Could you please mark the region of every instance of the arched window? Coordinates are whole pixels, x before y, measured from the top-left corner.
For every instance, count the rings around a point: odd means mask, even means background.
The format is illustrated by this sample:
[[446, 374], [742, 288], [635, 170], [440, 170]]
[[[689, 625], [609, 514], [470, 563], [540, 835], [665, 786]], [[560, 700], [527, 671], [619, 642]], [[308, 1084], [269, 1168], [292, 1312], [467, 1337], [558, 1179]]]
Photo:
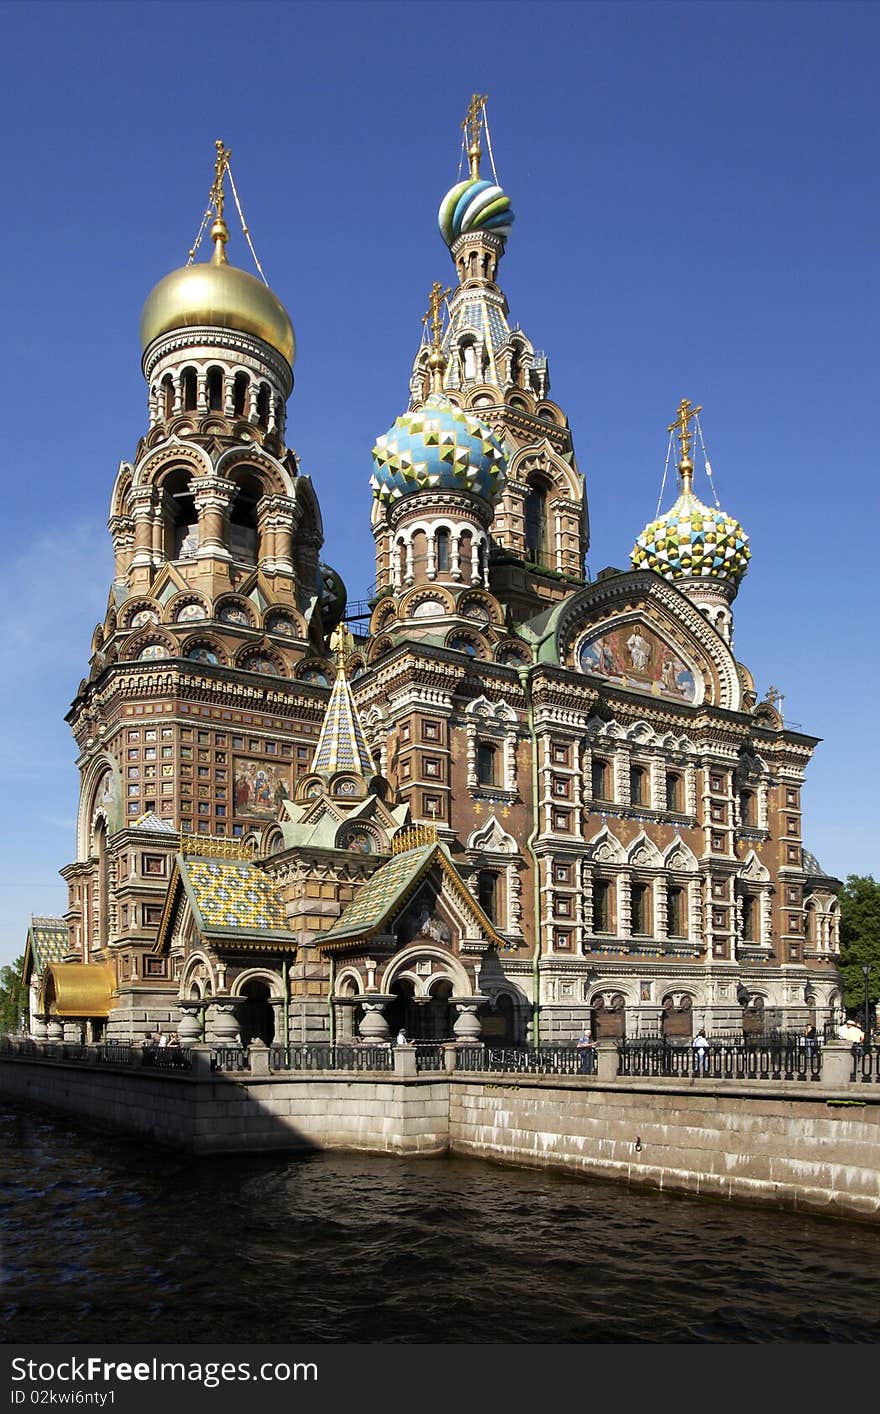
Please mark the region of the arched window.
[[194, 368], [189, 367], [183, 370], [182, 376], [183, 398], [183, 411], [195, 411], [197, 407], [197, 375]]
[[493, 871], [483, 870], [478, 872], [478, 900], [481, 907], [491, 922], [498, 922], [498, 875]]
[[757, 901], [752, 895], [743, 895], [742, 900], [742, 936], [744, 941], [756, 941], [757, 913]]
[[684, 805], [683, 782], [681, 776], [675, 773], [667, 773], [666, 780], [666, 805], [667, 811], [675, 813], [683, 813]]
[[647, 771], [642, 766], [631, 766], [630, 771], [630, 804], [642, 806], [647, 804]]
[[270, 403], [270, 391], [267, 384], [261, 383], [259, 389], [257, 401], [257, 420], [261, 427], [267, 428], [268, 424]]
[[598, 758], [594, 758], [592, 762], [592, 795], [594, 800], [611, 800], [610, 784], [611, 778], [611, 770], [609, 761]]
[[192, 481], [190, 472], [185, 467], [176, 467], [166, 476], [162, 484], [164, 495], [164, 551], [167, 559], [177, 560], [194, 558], [198, 542], [198, 517], [192, 492]]
[[248, 397], [250, 381], [246, 373], [240, 372], [235, 375], [233, 383], [233, 413], [237, 416], [248, 416]]
[[163, 415], [166, 420], [171, 418], [174, 412], [174, 386], [172, 376], [169, 374], [164, 377], [161, 384], [162, 392]]
[[648, 884], [636, 882], [631, 885], [631, 930], [634, 935], [648, 935], [651, 930], [650, 905], [650, 890]]
[[259, 545], [258, 522], [258, 505], [263, 493], [262, 485], [257, 477], [249, 473], [236, 478], [236, 492], [230, 511], [230, 550], [235, 561], [242, 564], [253, 565], [257, 562]]
[[437, 573], [448, 572], [450, 565], [450, 534], [448, 529], [442, 528], [436, 532], [436, 569]]
[[107, 946], [109, 939], [109, 861], [107, 845], [107, 834], [105, 822], [102, 818], [98, 824], [96, 834], [96, 848], [98, 863], [98, 944], [102, 949]]
[[206, 384], [208, 410], [223, 411], [223, 372], [221, 368], [215, 366], [208, 369]]
[[476, 381], [477, 377], [477, 369], [475, 348], [473, 343], [467, 343], [461, 346], [461, 354], [463, 375], [464, 381]]
[[480, 785], [496, 785], [496, 747], [488, 743], [479, 743], [477, 749], [477, 777]]
[[593, 887], [593, 933], [611, 933], [613, 929], [611, 883], [607, 880], [594, 880]]
[[755, 796], [753, 792], [746, 790], [740, 792], [740, 818], [742, 826], [749, 827], [753, 827], [756, 823]]
[[667, 933], [669, 937], [678, 938], [686, 937], [687, 933], [685, 922], [685, 893], [682, 887], [670, 886], [667, 892]]
[[547, 489], [540, 485], [533, 485], [528, 490], [525, 502], [525, 536], [527, 557], [536, 563], [544, 564], [547, 553]]

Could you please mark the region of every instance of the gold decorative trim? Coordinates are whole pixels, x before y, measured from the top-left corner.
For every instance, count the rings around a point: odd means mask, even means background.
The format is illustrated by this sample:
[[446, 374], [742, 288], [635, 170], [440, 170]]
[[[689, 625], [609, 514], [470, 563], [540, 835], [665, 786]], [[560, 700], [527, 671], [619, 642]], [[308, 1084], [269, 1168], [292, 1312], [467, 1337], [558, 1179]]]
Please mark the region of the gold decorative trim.
[[180, 841], [180, 852], [185, 857], [229, 858], [249, 861], [254, 859], [256, 852], [256, 842], [251, 839], [207, 836], [203, 835], [183, 834]]

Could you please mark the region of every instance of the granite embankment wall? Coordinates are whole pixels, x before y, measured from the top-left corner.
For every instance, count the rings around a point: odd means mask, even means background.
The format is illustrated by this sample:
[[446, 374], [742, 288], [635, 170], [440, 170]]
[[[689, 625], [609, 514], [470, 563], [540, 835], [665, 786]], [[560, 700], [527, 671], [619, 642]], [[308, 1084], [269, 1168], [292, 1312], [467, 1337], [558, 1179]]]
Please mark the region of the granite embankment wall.
[[810, 1082], [768, 1085], [704, 1081], [488, 1076], [472, 1074], [397, 1076], [380, 1073], [242, 1077], [206, 1076], [1, 1058], [0, 1094], [199, 1154], [334, 1148], [409, 1155], [451, 1152], [521, 1165], [552, 1167], [608, 1179], [873, 1221], [880, 1221], [880, 1085], [830, 1088]]

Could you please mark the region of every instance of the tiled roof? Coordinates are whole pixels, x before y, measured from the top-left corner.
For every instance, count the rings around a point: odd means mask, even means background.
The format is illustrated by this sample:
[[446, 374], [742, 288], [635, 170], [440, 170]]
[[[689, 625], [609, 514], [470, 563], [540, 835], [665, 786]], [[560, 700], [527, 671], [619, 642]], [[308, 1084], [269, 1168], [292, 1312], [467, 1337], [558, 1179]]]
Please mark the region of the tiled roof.
[[233, 932], [249, 936], [257, 934], [281, 934], [293, 941], [288, 926], [284, 907], [269, 878], [252, 864], [244, 860], [188, 857], [177, 860], [181, 877], [195, 907], [201, 929], [204, 933]]
[[151, 832], [165, 833], [173, 835], [178, 834], [175, 826], [169, 821], [161, 819], [152, 812], [146, 812], [133, 821], [127, 828]]
[[33, 917], [28, 933], [28, 940], [33, 954], [34, 970], [39, 973], [50, 963], [62, 961], [69, 948], [67, 926], [63, 919], [52, 917]]
[[374, 768], [360, 719], [344, 671], [340, 670], [335, 681], [312, 764], [312, 771], [325, 775], [347, 768], [366, 778], [374, 776]]
[[367, 937], [384, 929], [399, 913], [407, 899], [434, 863], [439, 865], [452, 890], [478, 920], [485, 937], [504, 949], [508, 946], [468, 890], [444, 846], [435, 841], [396, 854], [376, 871], [344, 911], [333, 927], [320, 937], [320, 946]]
[[423, 868], [434, 855], [438, 847], [435, 842], [395, 855], [376, 871], [344, 911], [334, 926], [321, 937], [321, 943], [365, 936], [379, 929], [382, 923], [421, 875]]

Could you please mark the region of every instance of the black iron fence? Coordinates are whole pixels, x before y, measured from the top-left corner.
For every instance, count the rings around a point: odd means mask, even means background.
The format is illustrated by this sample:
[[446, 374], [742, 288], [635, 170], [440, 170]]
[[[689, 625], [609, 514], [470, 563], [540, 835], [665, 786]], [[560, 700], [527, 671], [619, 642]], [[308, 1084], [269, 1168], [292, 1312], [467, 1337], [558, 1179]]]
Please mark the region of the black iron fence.
[[436, 1043], [418, 1043], [414, 1045], [417, 1073], [445, 1071], [444, 1043], [440, 1042]]
[[456, 1051], [456, 1071], [469, 1071], [544, 1074], [580, 1074], [580, 1056], [576, 1048], [571, 1046], [550, 1046], [533, 1049], [514, 1047], [491, 1047], [484, 1044], [460, 1046]]
[[393, 1050], [389, 1044], [370, 1045], [317, 1043], [286, 1047], [280, 1044], [274, 1044], [269, 1047], [269, 1068], [271, 1072], [346, 1071], [391, 1071], [393, 1067]]
[[214, 1045], [211, 1054], [211, 1070], [218, 1072], [241, 1072], [249, 1069], [248, 1048], [237, 1045]]
[[850, 1080], [866, 1083], [880, 1083], [880, 1045], [874, 1044], [855, 1043], [852, 1047], [852, 1064]]
[[712, 1042], [706, 1047], [697, 1048], [690, 1044], [673, 1044], [662, 1040], [622, 1041], [617, 1043], [618, 1077], [679, 1078], [765, 1081], [770, 1080], [820, 1080], [822, 1071], [822, 1049], [817, 1043], [803, 1044], [805, 1038], [799, 1035], [793, 1041], [772, 1039], [736, 1043]]
[[165, 1047], [155, 1046], [144, 1047], [142, 1057], [142, 1064], [145, 1068], [149, 1068], [166, 1071], [190, 1071], [192, 1067], [192, 1052], [187, 1048], [169, 1045]]

